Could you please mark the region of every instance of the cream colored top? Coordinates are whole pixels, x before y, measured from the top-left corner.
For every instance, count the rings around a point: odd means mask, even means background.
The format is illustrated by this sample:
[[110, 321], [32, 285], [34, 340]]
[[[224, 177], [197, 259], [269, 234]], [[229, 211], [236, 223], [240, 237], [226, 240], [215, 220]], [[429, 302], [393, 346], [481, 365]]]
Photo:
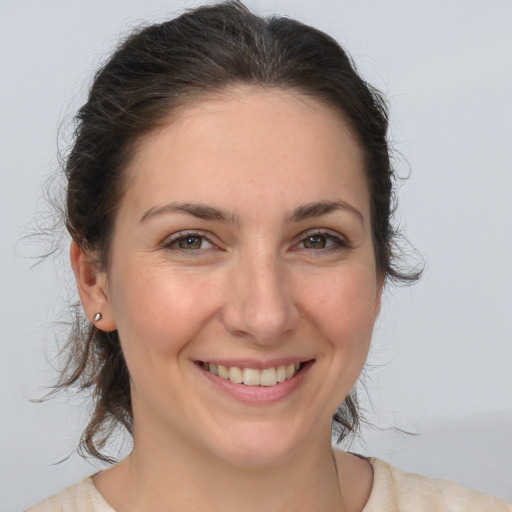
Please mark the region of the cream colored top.
[[[434, 479], [410, 473], [403, 472], [378, 459], [368, 458], [374, 470], [374, 482], [369, 500], [362, 512], [512, 512], [512, 505], [482, 493], [470, 490], [450, 481]], [[25, 512], [116, 512], [107, 503], [95, 488], [90, 476], [82, 481], [30, 508]]]

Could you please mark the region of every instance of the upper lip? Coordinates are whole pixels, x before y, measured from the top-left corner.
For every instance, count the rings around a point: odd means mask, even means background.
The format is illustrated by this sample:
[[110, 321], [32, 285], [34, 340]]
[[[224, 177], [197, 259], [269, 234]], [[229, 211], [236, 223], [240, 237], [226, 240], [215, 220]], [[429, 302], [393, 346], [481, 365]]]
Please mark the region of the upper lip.
[[225, 366], [226, 367], [232, 367], [245, 368], [258, 369], [260, 370], [268, 368], [276, 368], [283, 365], [286, 366], [293, 363], [304, 363], [311, 360], [311, 358], [289, 357], [283, 357], [279, 358], [276, 358], [263, 361], [262, 360], [248, 359], [218, 359], [214, 358], [210, 359], [206, 358], [206, 359], [197, 360], [196, 362], [201, 362]]

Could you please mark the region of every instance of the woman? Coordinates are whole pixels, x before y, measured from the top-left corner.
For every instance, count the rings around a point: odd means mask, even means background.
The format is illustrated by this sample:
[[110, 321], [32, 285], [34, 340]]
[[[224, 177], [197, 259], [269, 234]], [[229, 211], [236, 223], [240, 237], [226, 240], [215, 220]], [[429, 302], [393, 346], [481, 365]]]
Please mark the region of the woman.
[[391, 224], [392, 174], [389, 158], [386, 111], [380, 96], [357, 75], [344, 51], [324, 33], [285, 18], [260, 19], [235, 2], [194, 10], [173, 21], [149, 27], [127, 39], [97, 75], [88, 100], [78, 114], [76, 139], [67, 161], [67, 226], [72, 238], [71, 261], [88, 324], [84, 331], [77, 327], [70, 341], [71, 357], [60, 387], [76, 385], [95, 390], [96, 408], [83, 437], [83, 448], [95, 457], [106, 459], [101, 450], [115, 425], [122, 424], [133, 436], [133, 450], [126, 459], [29, 510], [137, 511], [142, 510], [284, 510], [337, 511], [410, 510], [511, 510], [508, 504], [452, 484], [405, 474], [381, 462], [330, 449], [332, 422], [342, 438], [358, 428], [357, 402], [351, 393], [366, 359], [385, 281], [414, 281], [419, 275], [399, 271], [394, 265], [394, 231]]

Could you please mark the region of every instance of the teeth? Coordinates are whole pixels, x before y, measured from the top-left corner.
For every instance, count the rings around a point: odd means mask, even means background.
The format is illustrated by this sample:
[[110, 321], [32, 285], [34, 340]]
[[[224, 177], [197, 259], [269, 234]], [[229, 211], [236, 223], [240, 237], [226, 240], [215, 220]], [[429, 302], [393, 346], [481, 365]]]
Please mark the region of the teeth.
[[260, 376], [261, 372], [259, 370], [247, 368], [244, 368], [242, 374], [243, 372], [243, 383], [246, 385], [255, 386], [260, 385]]
[[260, 384], [262, 386], [273, 386], [277, 384], [277, 373], [275, 369], [276, 368], [269, 368], [261, 371]]
[[228, 367], [211, 363], [203, 363], [202, 367], [206, 370], [215, 375], [238, 384], [242, 384], [250, 386], [261, 386], [268, 387], [273, 386], [286, 380], [291, 379], [300, 368], [300, 363], [290, 363], [288, 366], [282, 365], [276, 368], [268, 368], [261, 370], [250, 368]]
[[287, 376], [286, 371], [286, 366], [284, 365], [282, 365], [277, 368], [277, 380], [278, 382], [282, 382], [286, 380]]
[[240, 368], [236, 367], [230, 367], [228, 373], [228, 377], [230, 381], [237, 383], [242, 383], [242, 371]]
[[218, 367], [218, 376], [224, 379], [228, 379], [228, 368], [224, 366], [220, 365]]

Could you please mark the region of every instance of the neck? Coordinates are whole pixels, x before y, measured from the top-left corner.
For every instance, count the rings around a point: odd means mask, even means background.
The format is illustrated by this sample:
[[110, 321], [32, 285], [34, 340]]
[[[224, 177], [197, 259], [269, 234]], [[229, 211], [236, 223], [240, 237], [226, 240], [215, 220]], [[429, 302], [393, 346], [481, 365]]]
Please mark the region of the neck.
[[347, 511], [341, 492], [337, 471], [330, 444], [330, 436], [321, 442], [299, 448], [283, 460], [278, 460], [266, 465], [233, 464], [211, 454], [206, 454], [180, 440], [173, 442], [168, 438], [163, 442], [148, 441], [145, 435], [140, 441], [135, 434], [134, 450], [131, 455], [117, 466], [98, 475], [95, 480], [96, 487], [117, 512], [143, 512], [149, 509], [154, 512], [176, 510], [186, 511], [237, 512], [241, 510], [245, 512], [287, 512], [293, 510], [307, 510], [311, 512], [343, 512]]

